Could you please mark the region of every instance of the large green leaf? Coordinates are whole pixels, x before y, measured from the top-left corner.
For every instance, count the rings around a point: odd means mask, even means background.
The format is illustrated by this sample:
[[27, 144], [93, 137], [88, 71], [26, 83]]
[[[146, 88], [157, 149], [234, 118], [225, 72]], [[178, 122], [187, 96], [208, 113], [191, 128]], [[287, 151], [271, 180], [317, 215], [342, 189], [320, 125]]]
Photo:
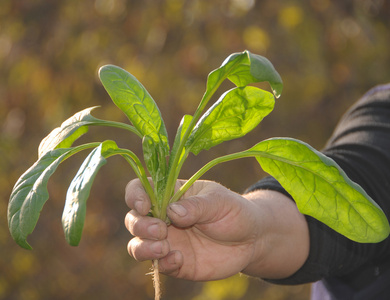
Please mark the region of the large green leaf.
[[126, 129], [140, 135], [140, 134], [134, 127], [127, 124], [116, 122], [101, 120], [96, 118], [91, 115], [91, 111], [98, 106], [94, 106], [83, 110], [75, 114], [71, 117], [62, 123], [60, 127], [58, 127], [51, 131], [51, 133], [42, 140], [39, 146], [38, 153], [40, 157], [49, 151], [53, 150], [57, 148], [67, 148], [72, 146], [73, 142], [88, 131], [89, 126], [97, 125], [106, 126], [116, 127]]
[[312, 216], [348, 238], [357, 242], [366, 243], [374, 243], [382, 241], [389, 236], [390, 226], [385, 214], [375, 202], [359, 185], [352, 181], [348, 177], [335, 161], [314, 149], [310, 145], [291, 138], [273, 138], [261, 142], [247, 150], [216, 158], [205, 165], [188, 180], [170, 199], [171, 203], [178, 201], [188, 188], [205, 173], [213, 167], [221, 163], [245, 157], [255, 157], [263, 169], [278, 180], [295, 201], [299, 210], [304, 214]]
[[67, 192], [64, 210], [63, 209], [62, 221], [65, 237], [68, 243], [73, 246], [77, 246], [81, 239], [86, 213], [86, 205], [92, 185], [97, 173], [106, 162], [105, 156], [113, 150], [119, 149], [114, 141], [105, 141], [91, 152], [84, 161], [70, 185]]
[[126, 71], [116, 66], [111, 65], [107, 65], [100, 68], [99, 73], [100, 80], [113, 101], [126, 115], [132, 123], [142, 135], [151, 137], [155, 143], [162, 143], [166, 150], [166, 156], [168, 153], [168, 139], [166, 129], [159, 110], [154, 100], [140, 82], [132, 75]]
[[372, 243], [381, 241], [389, 235], [390, 229], [388, 221], [382, 210], [360, 186], [349, 179], [342, 169], [331, 159], [303, 142], [292, 139], [280, 139], [276, 138], [263, 141], [247, 151], [260, 153], [256, 157], [262, 168], [277, 179], [286, 190], [295, 200], [300, 211], [315, 218], [354, 241], [366, 243]]
[[220, 98], [202, 117], [194, 128], [187, 142], [186, 147], [190, 148], [190, 151], [197, 155], [202, 150], [207, 150], [214, 146], [226, 141], [238, 138], [243, 136], [255, 128], [262, 120], [262, 119], [272, 111], [274, 106], [274, 98], [272, 94], [254, 87], [248, 86], [241, 88], [235, 88], [223, 94]]
[[143, 149], [147, 167], [155, 183], [155, 187], [156, 191], [161, 191], [165, 185], [167, 167], [166, 166], [166, 158], [169, 154], [168, 136], [166, 130], [161, 114], [154, 100], [140, 82], [132, 75], [126, 71], [116, 66], [110, 65], [105, 65], [99, 71], [99, 75], [102, 83], [113, 101], [126, 115], [135, 127], [143, 135]]
[[43, 206], [49, 197], [47, 189], [47, 183], [50, 177], [55, 171], [60, 163], [64, 160], [72, 149], [67, 149], [62, 148], [47, 152], [19, 178], [12, 191], [9, 202], [8, 209], [8, 221], [10, 233], [15, 241], [22, 247], [27, 249], [31, 249], [31, 247], [26, 240], [27, 236], [32, 233], [39, 218], [40, 212]]

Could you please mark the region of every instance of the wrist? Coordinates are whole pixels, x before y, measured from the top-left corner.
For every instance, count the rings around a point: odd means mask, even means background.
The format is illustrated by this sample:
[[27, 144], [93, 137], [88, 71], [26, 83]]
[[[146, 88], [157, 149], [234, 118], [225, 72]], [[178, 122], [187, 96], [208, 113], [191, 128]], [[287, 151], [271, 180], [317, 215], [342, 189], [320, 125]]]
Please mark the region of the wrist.
[[271, 190], [257, 190], [243, 196], [253, 204], [253, 213], [256, 214], [255, 235], [252, 255], [249, 259], [247, 267], [242, 270], [244, 274], [261, 278], [276, 279], [284, 278], [293, 274], [301, 267], [308, 257], [309, 247], [309, 236], [308, 227], [305, 218], [298, 210], [294, 202], [290, 198], [279, 192]]

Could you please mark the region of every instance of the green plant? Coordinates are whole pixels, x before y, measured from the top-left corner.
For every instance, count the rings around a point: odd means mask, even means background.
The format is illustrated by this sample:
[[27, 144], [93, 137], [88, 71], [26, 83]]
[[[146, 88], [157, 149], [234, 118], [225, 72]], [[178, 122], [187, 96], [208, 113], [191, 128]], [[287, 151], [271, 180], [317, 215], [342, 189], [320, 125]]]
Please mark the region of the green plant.
[[[181, 119], [171, 150], [169, 145], [167, 132], [158, 107], [147, 91], [135, 77], [119, 67], [109, 65], [101, 67], [99, 74], [102, 83], [115, 104], [125, 113], [132, 125], [94, 118], [90, 113], [95, 107], [89, 108], [77, 113], [51, 132], [40, 144], [38, 161], [19, 178], [11, 194], [8, 210], [9, 229], [14, 240], [24, 248], [31, 249], [26, 239], [36, 225], [42, 208], [48, 197], [47, 182], [60, 163], [82, 150], [94, 148], [85, 160], [70, 185], [67, 194], [62, 220], [65, 237], [70, 245], [76, 245], [80, 242], [86, 211], [86, 203], [96, 174], [109, 156], [120, 155], [127, 161], [141, 181], [151, 200], [153, 216], [169, 222], [166, 216], [166, 209], [169, 204], [178, 200], [191, 184], [211, 168], [220, 163], [244, 157], [255, 157], [263, 169], [277, 179], [295, 200], [300, 211], [316, 218], [354, 241], [372, 243], [381, 241], [388, 236], [390, 228], [387, 219], [382, 211], [360, 186], [350, 180], [334, 161], [302, 142], [291, 138], [275, 138], [262, 141], [248, 150], [216, 158], [205, 165], [197, 172], [175, 193], [174, 187], [184, 163], [190, 153], [197, 154], [223, 142], [241, 137], [252, 130], [273, 110], [275, 99], [279, 97], [283, 87], [281, 78], [272, 65], [266, 58], [245, 51], [230, 55], [220, 67], [210, 73], [207, 80], [206, 91], [194, 115], [186, 115]], [[88, 131], [88, 127], [94, 125], [115, 127], [127, 130], [141, 138], [146, 168], [153, 181], [153, 188], [147, 177], [147, 173], [140, 159], [131, 150], [119, 148], [114, 141], [108, 141], [72, 146], [79, 137]], [[218, 88], [226, 78], [237, 86], [226, 92], [205, 112], [207, 105]], [[249, 84], [268, 81], [273, 93], [262, 90]]]

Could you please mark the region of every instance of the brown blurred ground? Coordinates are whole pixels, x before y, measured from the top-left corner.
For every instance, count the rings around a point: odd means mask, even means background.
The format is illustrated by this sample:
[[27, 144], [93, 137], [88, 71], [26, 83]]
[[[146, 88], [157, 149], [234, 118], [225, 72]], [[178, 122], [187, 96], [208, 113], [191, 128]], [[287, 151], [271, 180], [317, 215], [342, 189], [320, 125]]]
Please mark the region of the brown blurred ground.
[[[374, 85], [390, 81], [390, 4], [383, 0], [336, 1], [324, 0], [297, 1], [253, 0], [198, 1], [162, 0], [129, 1], [121, 0], [52, 1], [2, 0], [0, 4], [0, 293], [0, 299], [151, 299], [153, 292], [150, 277], [143, 275], [148, 272], [149, 263], [136, 263], [127, 254], [126, 245], [130, 237], [122, 223], [127, 210], [123, 198], [124, 186], [134, 176], [129, 167], [118, 158], [111, 159], [96, 178], [89, 203], [83, 239], [79, 247], [73, 248], [65, 243], [60, 222], [66, 189], [84, 156], [75, 157], [61, 165], [49, 184], [50, 198], [44, 208], [35, 232], [28, 238], [35, 250], [27, 251], [19, 248], [9, 236], [6, 218], [6, 212], [9, 194], [17, 178], [36, 160], [38, 144], [45, 135], [74, 113], [89, 106], [102, 105], [93, 115], [100, 118], [125, 121], [124, 116], [111, 102], [97, 79], [97, 68], [106, 63], [118, 64], [133, 74], [143, 83], [159, 105], [171, 138], [183, 114], [193, 112], [204, 91], [207, 74], [218, 66], [231, 53], [246, 49], [269, 58], [282, 76], [285, 86], [283, 95], [277, 102], [275, 111], [265, 119], [260, 127], [241, 140], [225, 144], [188, 161], [181, 177], [186, 178], [213, 157], [246, 148], [265, 138], [277, 136], [288, 136], [300, 139], [319, 149], [323, 146], [340, 116], [361, 94]], [[286, 299], [308, 299], [310, 286], [292, 287], [272, 286], [260, 281], [237, 277], [213, 283], [195, 283], [164, 277], [164, 299], [249, 299], [281, 300]], [[254, 160], [245, 160], [217, 167], [205, 175], [240, 192], [264, 175]], [[139, 153], [139, 139], [117, 130], [93, 128], [83, 140], [115, 139], [121, 147], [127, 147]]]

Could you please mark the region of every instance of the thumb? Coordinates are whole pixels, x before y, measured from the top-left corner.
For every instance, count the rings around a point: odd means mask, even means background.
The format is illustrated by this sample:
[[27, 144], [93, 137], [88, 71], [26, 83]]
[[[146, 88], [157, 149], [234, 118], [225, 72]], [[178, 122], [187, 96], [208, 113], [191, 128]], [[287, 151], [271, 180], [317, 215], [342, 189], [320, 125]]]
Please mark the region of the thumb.
[[221, 201], [215, 198], [210, 200], [206, 195], [194, 195], [171, 204], [168, 207], [167, 214], [169, 218], [174, 225], [178, 227], [188, 227], [197, 224], [205, 224], [209, 223], [214, 222], [220, 218], [222, 210], [227, 211], [221, 205]]

